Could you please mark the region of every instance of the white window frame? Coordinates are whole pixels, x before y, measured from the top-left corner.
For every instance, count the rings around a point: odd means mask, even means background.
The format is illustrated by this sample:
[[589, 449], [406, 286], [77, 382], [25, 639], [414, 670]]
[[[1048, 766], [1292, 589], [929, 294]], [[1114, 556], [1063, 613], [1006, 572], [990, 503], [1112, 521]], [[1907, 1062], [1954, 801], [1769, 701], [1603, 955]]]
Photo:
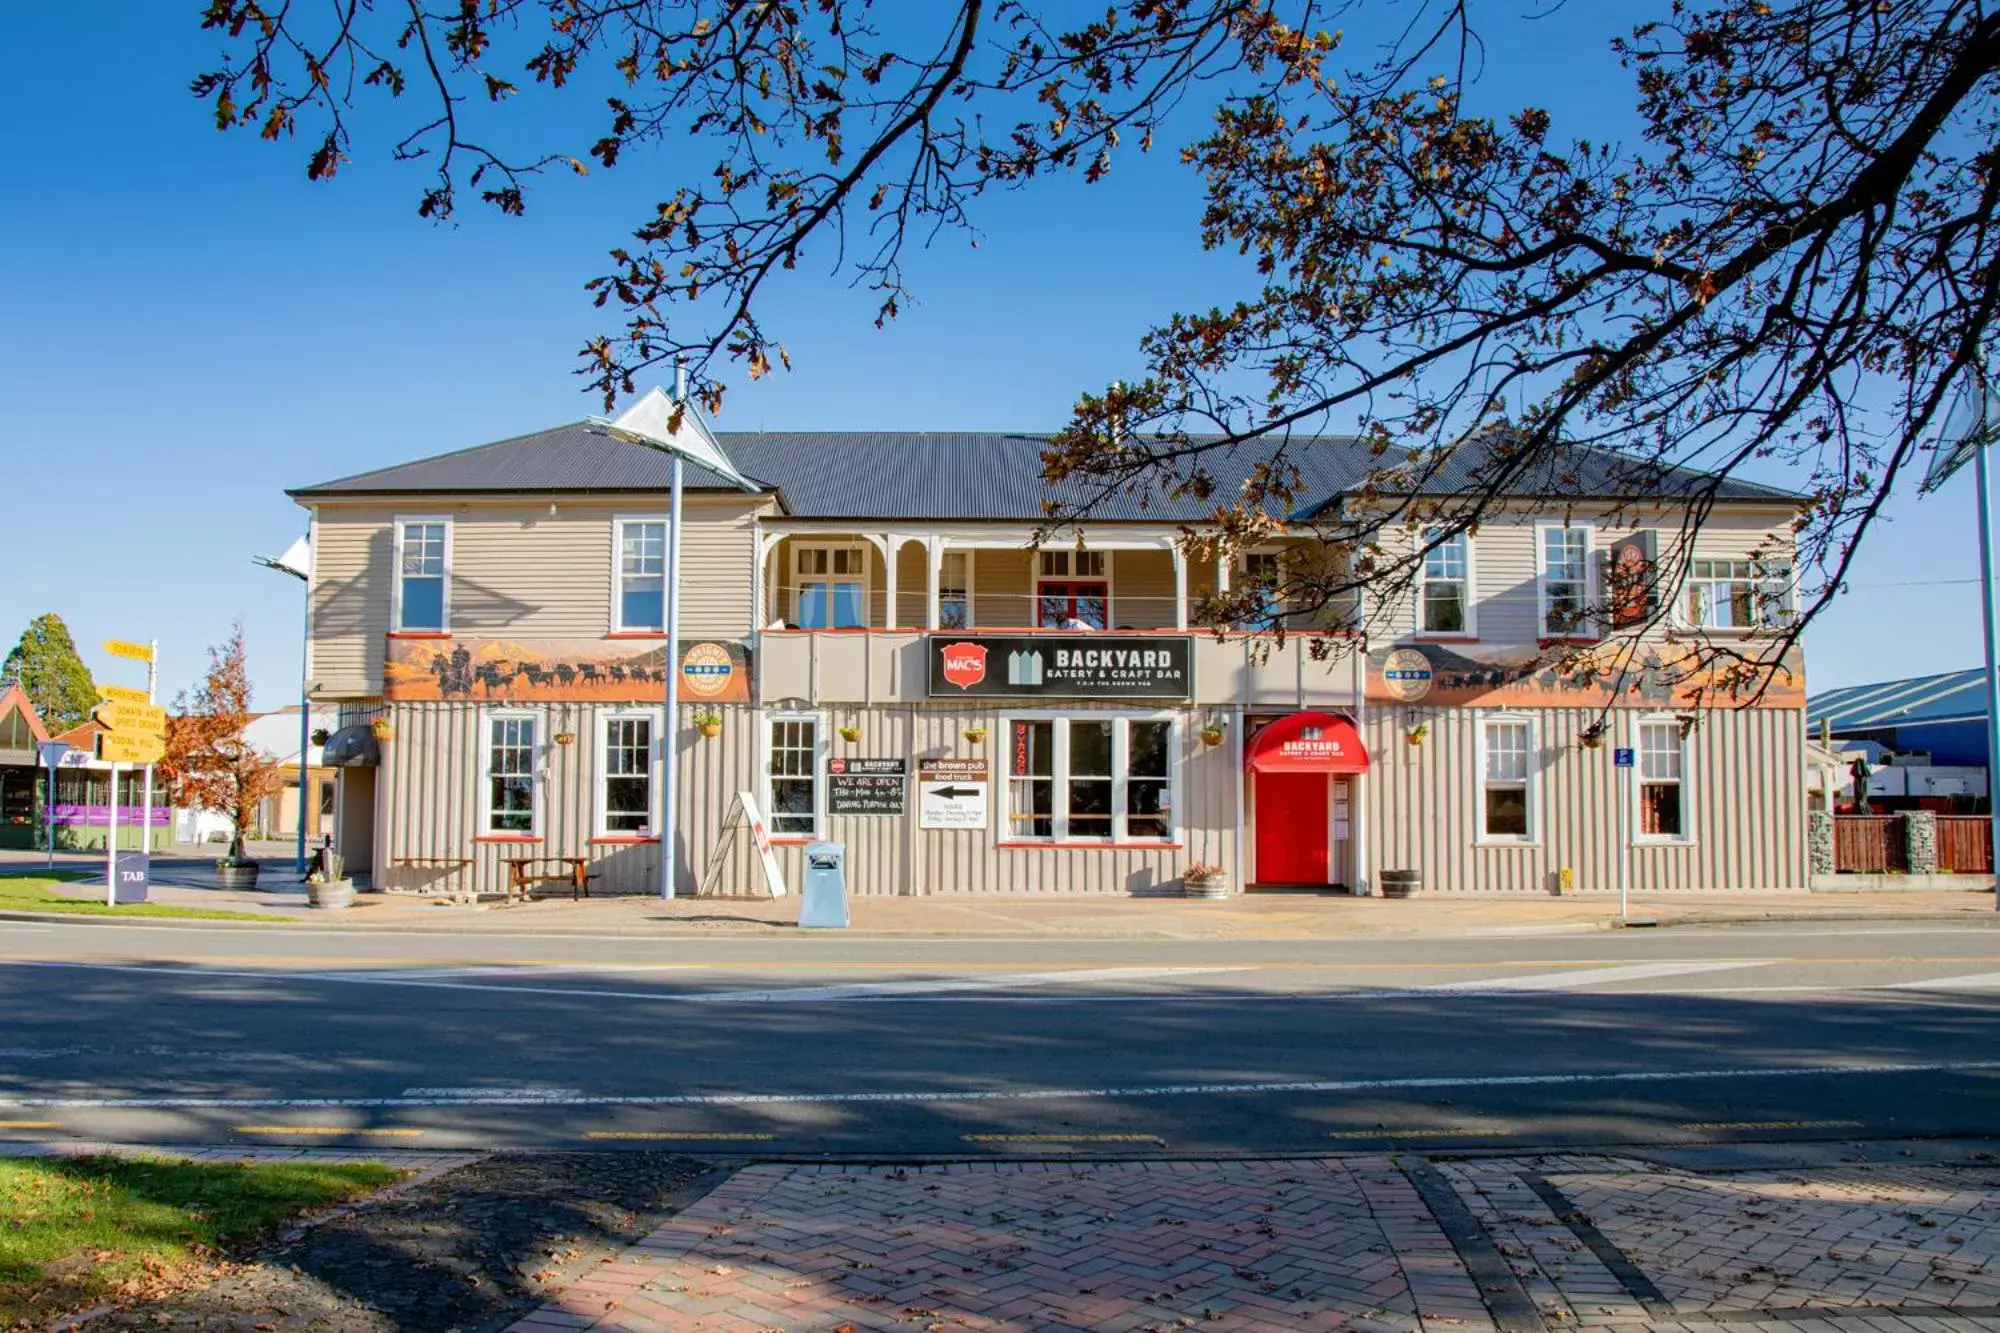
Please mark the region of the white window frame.
[[[1474, 817], [1476, 821], [1475, 844], [1485, 846], [1531, 846], [1540, 844], [1542, 811], [1541, 788], [1540, 729], [1536, 717], [1524, 712], [1475, 712], [1476, 737]], [[1489, 727], [1497, 724], [1520, 725], [1526, 727], [1527, 743], [1525, 793], [1527, 812], [1524, 835], [1490, 834], [1486, 826], [1486, 799], [1489, 747]]]
[[[833, 570], [832, 552], [840, 550], [856, 551], [861, 555], [861, 597], [862, 623], [858, 628], [872, 628], [872, 561], [870, 553], [874, 548], [866, 541], [794, 541], [790, 545], [790, 624], [802, 627], [803, 618], [801, 612], [806, 579], [822, 580], [830, 584], [838, 577]], [[809, 551], [829, 552], [828, 569], [824, 575], [804, 573], [800, 567], [802, 555]], [[828, 607], [831, 614], [832, 601], [829, 597]]]
[[[1679, 718], [1671, 714], [1641, 714], [1631, 720], [1628, 742], [1634, 753], [1634, 767], [1628, 785], [1628, 824], [1635, 843], [1654, 845], [1685, 845], [1694, 843], [1693, 812], [1689, 798], [1690, 776], [1687, 736]], [[1647, 726], [1673, 728], [1679, 771], [1678, 783], [1681, 830], [1678, 834], [1648, 834], [1643, 831], [1643, 789], [1645, 785], [1643, 734]]]
[[[1602, 637], [1601, 624], [1594, 609], [1600, 598], [1597, 575], [1598, 561], [1597, 531], [1594, 525], [1571, 523], [1541, 523], [1535, 525], [1534, 539], [1537, 576], [1537, 635], [1538, 639], [1595, 640]], [[1547, 533], [1583, 532], [1584, 536], [1583, 601], [1586, 613], [1572, 629], [1561, 633], [1554, 631], [1549, 622], [1551, 606], [1549, 594], [1550, 572], [1547, 557]]]
[[1417, 535], [1416, 600], [1413, 610], [1413, 637], [1420, 639], [1474, 639], [1478, 637], [1477, 622], [1478, 600], [1476, 595], [1477, 579], [1476, 543], [1470, 530], [1458, 532], [1454, 537], [1464, 545], [1464, 624], [1461, 630], [1428, 630], [1424, 623], [1427, 585], [1430, 581], [1427, 568], [1430, 543], [1428, 534], [1440, 530], [1438, 524], [1419, 528]]
[[[1183, 782], [1182, 717], [1171, 711], [1116, 712], [1076, 710], [1007, 712], [998, 718], [1003, 749], [993, 798], [999, 803], [993, 819], [998, 842], [1042, 846], [1165, 847], [1180, 845], [1182, 830], [1180, 819]], [[1068, 727], [1072, 721], [1112, 722], [1111, 786], [1112, 818], [1111, 837], [1071, 836], [1068, 831], [1069, 747]], [[1011, 816], [1012, 770], [1012, 729], [1016, 723], [1053, 722], [1051, 836], [1044, 837], [1016, 832]], [[1132, 722], [1164, 723], [1168, 726], [1167, 831], [1164, 837], [1134, 836], [1127, 831], [1130, 749], [1128, 724]]]
[[940, 627], [946, 629], [952, 628], [943, 624], [943, 614], [944, 566], [955, 556], [963, 558], [965, 567], [964, 596], [966, 611], [963, 629], [969, 631], [978, 625], [975, 611], [976, 573], [975, 548], [951, 548], [941, 552], [938, 568], [939, 587], [937, 593]]
[[[672, 541], [671, 521], [667, 514], [615, 514], [611, 526], [610, 575], [611, 605], [611, 628], [613, 633], [628, 634], [664, 633], [668, 611], [668, 601], [674, 589], [667, 587], [669, 553]], [[662, 593], [661, 623], [656, 626], [635, 626], [624, 623], [622, 548], [625, 528], [628, 524], [659, 524], [663, 530]]]
[[[477, 838], [539, 840], [543, 835], [548, 744], [547, 718], [541, 710], [530, 708], [488, 708], [479, 713], [480, 779], [478, 798], [479, 817]], [[529, 831], [497, 830], [493, 827], [492, 788], [493, 723], [505, 721], [528, 721], [535, 727], [532, 754], [530, 825]]]
[[[1797, 615], [1799, 572], [1795, 559], [1767, 561], [1748, 556], [1695, 555], [1689, 557], [1684, 577], [1674, 599], [1673, 619], [1678, 628], [1712, 634], [1745, 635], [1782, 629]], [[1747, 564], [1754, 571], [1763, 566], [1782, 566], [1784, 573], [1751, 578], [1755, 588], [1782, 581], [1783, 587], [1779, 608], [1782, 617], [1777, 625], [1766, 625], [1761, 622], [1747, 626], [1721, 626], [1703, 623], [1689, 615], [1688, 601], [1691, 590], [1697, 584], [1713, 586], [1715, 578], [1696, 578], [1695, 565], [1704, 563]], [[1762, 612], [1760, 596], [1754, 610]]]
[[[830, 731], [828, 714], [817, 710], [770, 710], [760, 715], [758, 726], [758, 796], [760, 808], [774, 841], [785, 842], [813, 841], [824, 837], [827, 815], [827, 762], [830, 752]], [[812, 722], [815, 726], [813, 789], [813, 828], [808, 834], [790, 831], [780, 832], [776, 826], [777, 813], [772, 797], [770, 762], [773, 747], [771, 741], [773, 724], [782, 722]]]
[[[394, 516], [392, 534], [392, 590], [391, 624], [393, 632], [416, 634], [446, 634], [451, 632], [455, 525], [450, 515], [434, 514], [408, 514]], [[404, 531], [408, 524], [442, 524], [444, 531], [444, 539], [440, 626], [436, 628], [406, 629], [403, 624], [403, 563]]]
[[[658, 840], [661, 835], [663, 787], [663, 708], [622, 707], [602, 711], [597, 715], [593, 788], [593, 838], [601, 839], [639, 841]], [[614, 722], [644, 720], [650, 724], [648, 755], [649, 806], [645, 831], [611, 830], [608, 826], [607, 786], [610, 775], [608, 764], [611, 743], [609, 733]]]
[[1084, 553], [1101, 559], [1103, 566], [1102, 574], [1080, 574], [1067, 572], [1052, 574], [1043, 574], [1043, 556], [1060, 556], [1064, 570], [1069, 571], [1074, 563], [1071, 548], [1037, 548], [1034, 553], [1034, 577], [1029, 619], [1031, 629], [1060, 628], [1040, 626], [1039, 619], [1042, 587], [1046, 583], [1068, 584], [1102, 581], [1105, 589], [1105, 632], [1115, 630], [1115, 612], [1119, 601], [1114, 575], [1114, 551], [1085, 549]]

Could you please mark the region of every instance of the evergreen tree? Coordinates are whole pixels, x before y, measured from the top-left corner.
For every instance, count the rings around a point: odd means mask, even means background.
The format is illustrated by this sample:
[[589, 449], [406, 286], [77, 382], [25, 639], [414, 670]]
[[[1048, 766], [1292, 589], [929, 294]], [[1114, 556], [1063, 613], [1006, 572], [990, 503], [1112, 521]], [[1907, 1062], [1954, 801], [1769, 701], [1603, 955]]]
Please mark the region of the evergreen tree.
[[0, 667], [0, 679], [16, 680], [27, 694], [51, 735], [86, 721], [99, 699], [96, 688], [64, 621], [51, 611], [33, 619]]

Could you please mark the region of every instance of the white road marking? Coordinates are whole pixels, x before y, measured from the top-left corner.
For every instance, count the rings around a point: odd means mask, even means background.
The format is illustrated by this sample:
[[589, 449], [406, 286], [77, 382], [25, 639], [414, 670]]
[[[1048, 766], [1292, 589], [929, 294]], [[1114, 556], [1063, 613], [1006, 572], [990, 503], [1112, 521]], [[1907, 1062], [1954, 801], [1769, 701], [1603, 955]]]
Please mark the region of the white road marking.
[[1504, 978], [1485, 978], [1414, 988], [1417, 992], [1558, 990], [1605, 983], [1765, 966], [1771, 960], [1748, 959], [1744, 960], [1681, 960], [1605, 967], [1601, 966]]
[[2000, 987], [2000, 972], [1898, 983], [1885, 988], [1905, 990], [1957, 989], [1982, 989]]
[[672, 998], [691, 1003], [778, 1003], [925, 996], [957, 992], [974, 992], [1089, 982], [1143, 980], [1253, 970], [1248, 966], [1123, 967], [869, 983], [846, 983], [810, 986], [686, 993]]
[[408, 1098], [419, 1098], [432, 1100], [475, 1099], [493, 1096], [505, 1096], [527, 1102], [570, 1102], [582, 1095], [580, 1089], [524, 1086], [520, 1087], [415, 1087], [405, 1089], [402, 1095]]
[[1609, 1084], [1646, 1084], [1697, 1081], [2000, 1072], [2000, 1060], [1920, 1063], [1752, 1067], [1521, 1075], [1411, 1077], [1378, 1079], [1169, 1084], [1089, 1088], [1030, 1088], [983, 1090], [909, 1090], [809, 1093], [591, 1094], [557, 1100], [515, 1097], [505, 1093], [464, 1098], [372, 1097], [264, 1098], [192, 1097], [0, 1097], [0, 1108], [77, 1109], [328, 1108], [375, 1109], [422, 1106], [728, 1106], [804, 1104], [932, 1104], [1295, 1094], [1376, 1093], [1384, 1091]]
[[638, 975], [703, 969], [699, 964], [494, 964], [417, 968], [398, 968], [387, 962], [378, 967], [324, 970], [283, 974], [338, 981], [380, 981], [394, 983], [408, 981], [454, 980], [458, 979], [612, 974], [627, 973]]

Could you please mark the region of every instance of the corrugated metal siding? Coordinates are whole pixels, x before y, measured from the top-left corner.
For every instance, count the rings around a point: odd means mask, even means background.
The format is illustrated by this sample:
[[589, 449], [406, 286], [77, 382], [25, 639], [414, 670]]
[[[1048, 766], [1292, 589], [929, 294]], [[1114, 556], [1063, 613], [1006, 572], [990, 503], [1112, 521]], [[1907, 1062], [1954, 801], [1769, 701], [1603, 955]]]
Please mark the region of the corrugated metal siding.
[[[848, 844], [849, 890], [857, 894], [948, 893], [1127, 893], [1170, 885], [1189, 861], [1232, 863], [1234, 776], [1229, 746], [1207, 751], [1198, 741], [1199, 716], [1185, 715], [1181, 729], [1180, 846], [1147, 848], [1001, 847], [1005, 780], [995, 771], [987, 830], [922, 830], [917, 827], [914, 755], [983, 756], [1000, 766], [998, 714], [988, 711], [902, 707], [825, 709], [832, 756], [912, 756], [909, 818], [828, 816], [823, 835]], [[378, 885], [395, 891], [437, 893], [502, 891], [509, 857], [589, 855], [601, 876], [594, 892], [653, 892], [658, 886], [658, 846], [592, 844], [598, 729], [605, 709], [595, 705], [549, 705], [542, 711], [545, 764], [540, 844], [476, 841], [482, 738], [481, 708], [460, 703], [395, 704], [388, 711], [397, 735], [384, 746]], [[721, 839], [734, 792], [759, 790], [760, 722], [756, 709], [725, 707], [723, 735], [707, 740], [685, 724], [678, 730], [683, 779], [681, 804], [684, 886], [699, 881]], [[763, 892], [747, 838], [737, 837], [722, 867], [717, 893]], [[780, 862], [795, 891], [804, 873], [800, 846], [780, 844]], [[977, 721], [990, 729], [986, 743], [968, 743], [962, 732]], [[844, 724], [862, 728], [862, 740], [850, 744], [837, 735]], [[563, 730], [578, 737], [570, 747], [545, 744]]]
[[[1574, 868], [1576, 892], [1615, 892], [1617, 885], [1618, 811], [1612, 747], [1627, 744], [1629, 717], [1613, 714], [1612, 734], [1598, 751], [1579, 749], [1576, 736], [1598, 716], [1593, 710], [1535, 709], [1540, 776], [1540, 843], [1526, 846], [1479, 845], [1478, 726], [1489, 710], [1396, 710], [1372, 712], [1368, 740], [1375, 763], [1367, 779], [1374, 868], [1421, 870], [1430, 892], [1553, 893], [1562, 867]], [[1692, 838], [1687, 844], [1634, 844], [1630, 865], [1634, 892], [1721, 889], [1799, 889], [1805, 887], [1803, 715], [1794, 709], [1707, 710], [1686, 744], [1685, 798]], [[1406, 720], [1427, 720], [1431, 733], [1420, 747], [1404, 740]]]

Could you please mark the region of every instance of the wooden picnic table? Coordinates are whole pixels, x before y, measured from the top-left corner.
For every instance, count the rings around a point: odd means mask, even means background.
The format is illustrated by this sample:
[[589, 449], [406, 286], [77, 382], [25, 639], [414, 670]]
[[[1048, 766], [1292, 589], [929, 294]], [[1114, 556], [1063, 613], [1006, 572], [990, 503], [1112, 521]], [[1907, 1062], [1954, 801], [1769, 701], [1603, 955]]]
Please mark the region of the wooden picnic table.
[[[543, 856], [528, 858], [508, 858], [505, 862], [509, 870], [509, 897], [517, 893], [525, 900], [529, 899], [532, 885], [550, 882], [566, 882], [572, 887], [572, 901], [589, 897], [589, 881], [599, 876], [590, 870], [590, 856]], [[530, 868], [538, 865], [560, 865], [566, 868], [559, 871], [536, 871]]]

